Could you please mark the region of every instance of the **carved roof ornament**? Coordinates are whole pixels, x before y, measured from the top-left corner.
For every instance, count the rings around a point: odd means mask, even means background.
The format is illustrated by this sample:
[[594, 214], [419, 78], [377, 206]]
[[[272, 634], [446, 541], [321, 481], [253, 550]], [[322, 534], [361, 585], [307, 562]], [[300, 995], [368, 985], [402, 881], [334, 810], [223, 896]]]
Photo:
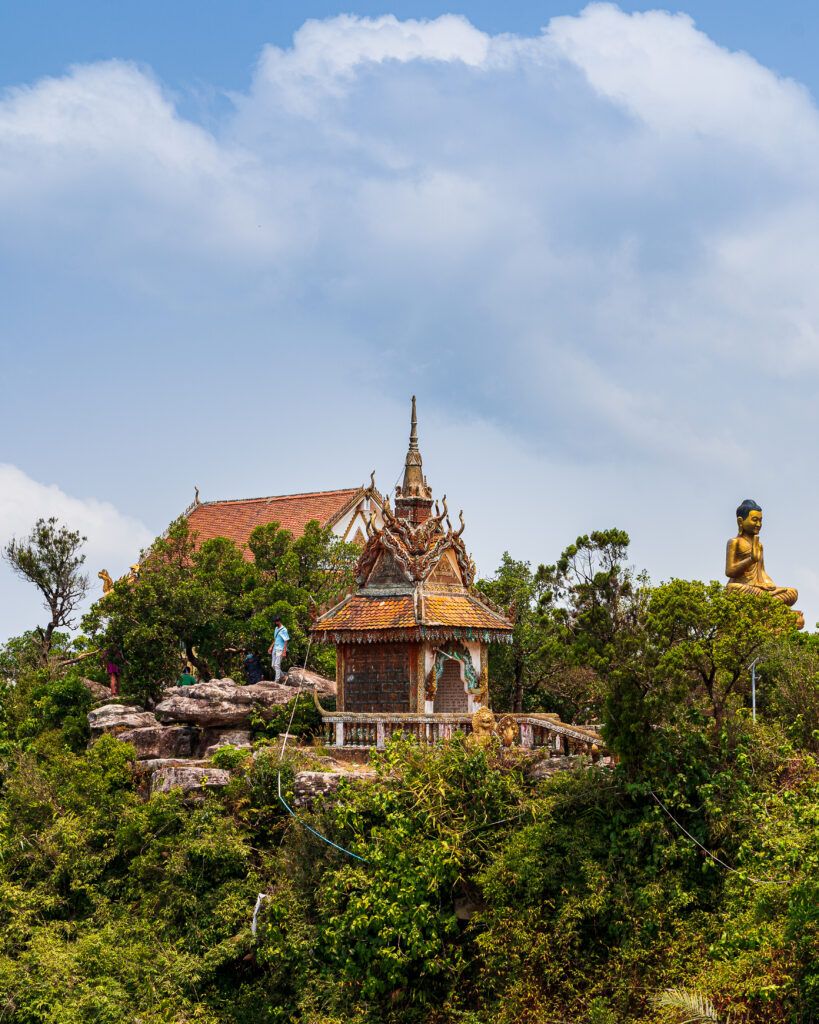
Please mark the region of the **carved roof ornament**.
[[422, 472], [422, 461], [418, 440], [416, 400], [413, 395], [410, 437], [402, 486], [397, 487], [394, 511], [387, 496], [382, 510], [383, 526], [378, 529], [372, 516], [368, 525], [368, 540], [357, 566], [357, 583], [365, 588], [377, 565], [383, 563], [383, 553], [397, 569], [400, 577], [406, 583], [420, 583], [427, 579], [439, 564], [446, 551], [451, 550], [455, 558], [463, 587], [470, 588], [474, 580], [475, 567], [461, 539], [464, 528], [463, 512], [459, 513], [459, 528], [453, 531], [445, 494], [439, 503], [433, 501], [432, 492]]
[[409, 439], [409, 445], [405, 461], [405, 467], [402, 485], [397, 490], [397, 502], [408, 499], [420, 499], [431, 502], [432, 494], [423, 473], [423, 464], [418, 442], [416, 397], [412, 395], [411, 427]]
[[312, 629], [313, 635], [332, 642], [371, 642], [418, 637], [439, 641], [457, 638], [490, 642], [509, 642], [513, 625], [502, 611], [473, 589], [476, 568], [463, 543], [464, 520], [462, 511], [458, 516], [459, 527], [453, 530], [445, 494], [438, 505], [423, 474], [418, 439], [416, 402], [413, 396], [410, 438], [402, 485], [396, 488], [394, 507], [386, 496], [382, 508], [382, 524], [380, 528], [372, 511], [366, 523], [367, 540], [356, 567], [357, 592], [320, 614]]

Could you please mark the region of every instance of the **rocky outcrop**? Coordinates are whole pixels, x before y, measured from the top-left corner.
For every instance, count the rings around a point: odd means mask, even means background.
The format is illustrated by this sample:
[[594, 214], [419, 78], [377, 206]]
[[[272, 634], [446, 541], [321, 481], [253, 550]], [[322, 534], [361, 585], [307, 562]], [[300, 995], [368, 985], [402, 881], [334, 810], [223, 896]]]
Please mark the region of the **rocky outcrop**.
[[[111, 703], [92, 710], [88, 716], [93, 741], [107, 733], [133, 745], [138, 763], [138, 774], [146, 791], [163, 793], [179, 787], [189, 800], [198, 800], [209, 790], [223, 787], [229, 779], [229, 772], [209, 765], [207, 759], [220, 748], [228, 745], [249, 750], [252, 745], [250, 718], [257, 712], [264, 718], [302, 692], [314, 690], [324, 695], [335, 694], [335, 683], [315, 673], [293, 668], [282, 684], [266, 681], [253, 685], [238, 685], [231, 679], [212, 680], [187, 687], [169, 687], [153, 713], [136, 706]], [[352, 774], [333, 761], [330, 772], [302, 772], [298, 799], [301, 804], [309, 803], [317, 794], [334, 790], [342, 777]]]
[[250, 729], [228, 727], [206, 730], [199, 741], [199, 752], [200, 756], [207, 758], [220, 748], [226, 746], [231, 746], [242, 749], [248, 749], [252, 746]]
[[331, 771], [300, 771], [295, 774], [293, 789], [293, 802], [296, 807], [310, 806], [316, 797], [335, 791], [343, 779], [353, 779], [360, 781], [376, 777], [375, 773], [368, 771], [351, 771], [340, 769]]
[[138, 760], [146, 759], [188, 757], [193, 755], [195, 737], [194, 730], [187, 726], [182, 725], [162, 726], [157, 723], [155, 726], [130, 730], [116, 734], [117, 738], [134, 746]]
[[91, 694], [95, 701], [108, 700], [112, 698], [110, 687], [89, 678], [81, 677], [79, 681]]
[[186, 800], [190, 801], [203, 799], [208, 791], [217, 790], [227, 785], [230, 780], [229, 771], [212, 767], [167, 765], [153, 770], [151, 777], [151, 793], [158, 793], [170, 792], [176, 789], [181, 790]]
[[567, 755], [532, 759], [524, 770], [526, 776], [529, 781], [538, 781], [551, 776], [559, 772], [570, 770], [579, 760], [576, 756]]
[[194, 724], [204, 728], [213, 728], [221, 726], [240, 726], [248, 724], [255, 709], [263, 716], [273, 708], [288, 702], [300, 692], [297, 687], [269, 682], [264, 682], [252, 685], [237, 685], [231, 678], [199, 683], [193, 686], [168, 688], [164, 693], [162, 702], [155, 709], [156, 717], [163, 723], [173, 722]]
[[89, 712], [88, 718], [92, 739], [96, 739], [104, 733], [115, 735], [128, 731], [150, 727], [158, 727], [159, 723], [153, 713], [144, 711], [141, 707], [116, 704], [104, 705]]
[[293, 667], [287, 673], [285, 679], [287, 686], [300, 687], [305, 690], [315, 691], [320, 695], [335, 696], [337, 692], [337, 686], [335, 680], [329, 679], [309, 670]]

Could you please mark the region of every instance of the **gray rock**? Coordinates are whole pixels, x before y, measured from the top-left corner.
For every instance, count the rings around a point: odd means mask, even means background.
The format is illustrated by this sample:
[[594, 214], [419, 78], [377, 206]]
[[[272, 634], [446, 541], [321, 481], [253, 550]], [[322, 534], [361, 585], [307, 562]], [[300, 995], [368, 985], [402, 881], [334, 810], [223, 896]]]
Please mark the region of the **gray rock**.
[[296, 667], [292, 667], [285, 676], [287, 685], [301, 688], [312, 692], [314, 690], [320, 695], [336, 695], [337, 691], [336, 681], [329, 679], [309, 670]]
[[212, 767], [178, 766], [169, 765], [155, 769], [151, 776], [151, 793], [170, 792], [176, 789], [181, 789], [186, 800], [196, 800], [203, 799], [206, 792], [220, 789], [230, 781], [229, 771]]
[[110, 687], [88, 678], [81, 677], [79, 681], [91, 694], [95, 700], [110, 700], [112, 696]]
[[165, 758], [146, 759], [138, 762], [136, 767], [141, 774], [151, 774], [157, 769], [167, 767], [208, 767], [210, 762], [206, 759], [184, 758], [169, 757]]
[[195, 724], [204, 728], [212, 728], [220, 726], [238, 726], [248, 724], [255, 707], [263, 714], [273, 707], [286, 703], [298, 693], [297, 688], [271, 682], [239, 686], [231, 678], [200, 683], [187, 687], [173, 687], [164, 691], [163, 700], [156, 708], [156, 716], [163, 722], [179, 722]]
[[97, 738], [104, 733], [116, 735], [126, 731], [150, 727], [157, 727], [159, 723], [154, 715], [137, 706], [128, 706], [117, 704], [110, 704], [94, 709], [87, 714], [92, 738]]
[[562, 771], [571, 770], [574, 766], [577, 760], [576, 756], [558, 756], [554, 757], [548, 757], [534, 761], [525, 768], [525, 774], [530, 781], [538, 781]]
[[192, 756], [194, 733], [190, 727], [182, 725], [162, 726], [158, 724], [152, 726], [134, 729], [118, 733], [116, 738], [134, 745], [138, 760], [161, 758], [183, 758]]
[[343, 779], [354, 779], [363, 781], [376, 777], [374, 772], [361, 771], [357, 772], [340, 770], [324, 772], [320, 771], [303, 771], [297, 772], [294, 779], [293, 796], [294, 805], [298, 807], [309, 806], [317, 796], [333, 792], [337, 789]]
[[219, 747], [231, 746], [243, 749], [251, 749], [251, 730], [232, 728], [208, 729], [204, 734], [200, 743], [199, 749], [202, 757], [210, 757]]

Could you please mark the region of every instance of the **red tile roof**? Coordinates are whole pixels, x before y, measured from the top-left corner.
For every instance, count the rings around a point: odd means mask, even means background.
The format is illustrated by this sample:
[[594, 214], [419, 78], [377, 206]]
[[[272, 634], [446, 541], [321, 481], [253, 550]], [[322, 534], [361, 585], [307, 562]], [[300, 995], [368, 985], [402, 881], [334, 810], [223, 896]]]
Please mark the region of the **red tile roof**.
[[[197, 547], [206, 540], [218, 537], [228, 537], [240, 546], [246, 545], [254, 527], [276, 521], [296, 537], [301, 536], [307, 523], [316, 519], [324, 526], [333, 522], [363, 489], [350, 488], [338, 490], [259, 498], [204, 502], [194, 506], [186, 515], [192, 532], [196, 534]], [[246, 552], [244, 557], [251, 559], [250, 553]]]

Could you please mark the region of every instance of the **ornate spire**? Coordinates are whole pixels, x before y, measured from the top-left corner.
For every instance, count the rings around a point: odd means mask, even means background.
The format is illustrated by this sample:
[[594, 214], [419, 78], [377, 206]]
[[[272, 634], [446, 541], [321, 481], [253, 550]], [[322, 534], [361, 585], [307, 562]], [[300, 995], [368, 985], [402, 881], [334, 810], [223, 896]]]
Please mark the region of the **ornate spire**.
[[[416, 397], [412, 396], [411, 426], [402, 485], [397, 489], [396, 500], [396, 513], [406, 518], [410, 518], [417, 522], [423, 521], [428, 517], [432, 501], [432, 493], [425, 480], [422, 467], [422, 459], [418, 443]], [[411, 506], [418, 506], [413, 515]]]
[[416, 398], [412, 395], [411, 429], [409, 439], [409, 446], [405, 461], [405, 468], [402, 486], [400, 490], [399, 498], [416, 498], [431, 499], [431, 490], [426, 484], [422, 468], [422, 459], [418, 444]]

